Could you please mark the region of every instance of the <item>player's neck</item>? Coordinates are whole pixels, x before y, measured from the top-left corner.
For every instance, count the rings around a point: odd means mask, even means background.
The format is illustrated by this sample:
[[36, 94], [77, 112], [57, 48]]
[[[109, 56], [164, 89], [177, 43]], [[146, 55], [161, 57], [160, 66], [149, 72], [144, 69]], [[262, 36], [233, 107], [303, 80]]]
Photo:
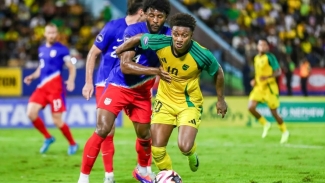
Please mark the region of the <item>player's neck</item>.
[[46, 44], [46, 47], [53, 47], [51, 46], [55, 43], [46, 42], [45, 46]]
[[260, 52], [259, 55], [261, 56], [267, 53], [265, 52]]
[[125, 19], [126, 24], [129, 25], [137, 23], [139, 19], [139, 16], [137, 15], [127, 15]]

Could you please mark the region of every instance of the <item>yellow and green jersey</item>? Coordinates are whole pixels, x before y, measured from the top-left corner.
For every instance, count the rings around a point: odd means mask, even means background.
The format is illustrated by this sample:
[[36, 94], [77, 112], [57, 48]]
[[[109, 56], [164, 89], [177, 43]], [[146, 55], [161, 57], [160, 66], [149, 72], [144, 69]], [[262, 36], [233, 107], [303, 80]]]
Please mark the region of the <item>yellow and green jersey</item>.
[[261, 87], [259, 88], [264, 89], [269, 86], [268, 85], [272, 84], [276, 84], [276, 78], [274, 77], [268, 78], [268, 79], [263, 81], [260, 79], [262, 75], [263, 76], [269, 76], [273, 74], [273, 70], [274, 71], [280, 68], [279, 64], [275, 56], [271, 53], [266, 53], [261, 55], [260, 54], [256, 55], [254, 59], [255, 77], [256, 87]]
[[172, 37], [167, 36], [163, 35], [151, 34], [144, 34], [141, 38], [141, 49], [150, 49], [156, 51], [158, 57], [161, 65], [165, 71], [169, 72], [172, 78], [172, 82], [169, 84], [161, 79], [158, 88], [157, 99], [163, 102], [167, 103], [172, 102], [177, 105], [181, 107], [188, 107], [201, 106], [203, 102], [203, 97], [199, 85], [199, 81], [202, 70], [206, 70], [211, 76], [215, 75], [219, 67], [219, 63], [210, 51], [200, 45], [195, 41], [191, 41], [191, 46], [188, 52], [178, 57], [173, 54], [172, 47]]

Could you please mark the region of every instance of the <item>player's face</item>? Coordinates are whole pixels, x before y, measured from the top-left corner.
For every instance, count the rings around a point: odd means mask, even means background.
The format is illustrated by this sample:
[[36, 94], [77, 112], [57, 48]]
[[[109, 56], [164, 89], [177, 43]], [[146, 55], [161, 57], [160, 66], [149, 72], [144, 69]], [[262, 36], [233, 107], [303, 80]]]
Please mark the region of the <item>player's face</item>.
[[148, 28], [151, 34], [152, 33], [158, 33], [164, 24], [166, 20], [167, 16], [164, 12], [161, 12], [155, 9], [149, 8], [146, 13], [146, 19]]
[[58, 31], [56, 27], [50, 26], [46, 26], [45, 28], [45, 32], [44, 35], [46, 39], [47, 42], [50, 43], [50, 44], [55, 42], [58, 35]]
[[269, 48], [267, 42], [263, 40], [259, 40], [258, 43], [257, 48], [259, 53], [263, 53], [267, 52]]
[[192, 36], [192, 30], [188, 27], [177, 26], [173, 26], [172, 29], [172, 33], [173, 45], [174, 49], [178, 52], [183, 52], [187, 50], [191, 42]]

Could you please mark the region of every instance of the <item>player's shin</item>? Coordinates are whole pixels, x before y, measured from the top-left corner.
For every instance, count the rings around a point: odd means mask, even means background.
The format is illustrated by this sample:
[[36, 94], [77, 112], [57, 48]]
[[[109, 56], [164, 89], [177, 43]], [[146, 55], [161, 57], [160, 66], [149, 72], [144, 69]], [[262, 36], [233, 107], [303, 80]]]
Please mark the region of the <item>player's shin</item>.
[[147, 174], [147, 170], [148, 162], [150, 161], [151, 157], [151, 139], [143, 139], [137, 138], [136, 141], [136, 150], [138, 154], [138, 168], [139, 172], [143, 175], [145, 175]]
[[172, 170], [172, 162], [170, 157], [166, 151], [166, 147], [159, 147], [151, 146], [152, 153], [152, 157], [156, 165], [159, 170]]
[[197, 171], [199, 166], [199, 162], [198, 157], [196, 151], [196, 143], [194, 143], [194, 144], [190, 151], [186, 152], [183, 152], [182, 151], [183, 155], [187, 156], [189, 164], [191, 171], [195, 172], [196, 171]]
[[85, 145], [83, 155], [81, 169], [81, 173], [88, 175], [89, 175], [94, 164], [99, 153], [101, 144], [104, 140], [104, 138], [100, 137], [98, 134], [94, 133], [93, 134], [89, 139]]
[[105, 171], [105, 177], [108, 178], [113, 177], [113, 158], [115, 151], [115, 149], [113, 139], [113, 135], [108, 135], [102, 143], [101, 145], [102, 157], [104, 165]]

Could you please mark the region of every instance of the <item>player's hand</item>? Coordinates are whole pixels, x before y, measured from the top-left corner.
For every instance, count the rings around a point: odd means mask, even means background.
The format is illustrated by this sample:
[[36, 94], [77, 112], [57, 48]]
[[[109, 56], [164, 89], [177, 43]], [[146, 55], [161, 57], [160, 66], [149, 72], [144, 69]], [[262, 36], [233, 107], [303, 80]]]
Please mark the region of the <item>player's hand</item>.
[[266, 80], [270, 77], [268, 76], [261, 76], [260, 79], [262, 81]]
[[224, 118], [225, 114], [226, 116], [227, 110], [227, 104], [225, 100], [223, 99], [218, 99], [218, 101], [216, 105], [217, 111], [218, 116], [219, 114], [223, 116], [221, 117]]
[[159, 79], [161, 79], [168, 83], [171, 83], [172, 78], [171, 77], [168, 72], [164, 71], [162, 67], [160, 65], [159, 70], [158, 76], [161, 78]]
[[74, 81], [67, 80], [66, 82], [65, 82], [67, 86], [66, 87], [69, 92], [73, 91], [75, 87], [75, 85]]
[[253, 87], [254, 87], [256, 83], [255, 84], [255, 79], [254, 79], [250, 81], [250, 85]]
[[31, 85], [30, 84], [33, 80], [33, 76], [32, 75], [28, 75], [30, 76], [26, 76], [24, 79], [24, 83], [27, 85]]
[[86, 100], [89, 100], [92, 96], [94, 91], [94, 87], [93, 84], [87, 83], [86, 82], [82, 90], [82, 94]]

